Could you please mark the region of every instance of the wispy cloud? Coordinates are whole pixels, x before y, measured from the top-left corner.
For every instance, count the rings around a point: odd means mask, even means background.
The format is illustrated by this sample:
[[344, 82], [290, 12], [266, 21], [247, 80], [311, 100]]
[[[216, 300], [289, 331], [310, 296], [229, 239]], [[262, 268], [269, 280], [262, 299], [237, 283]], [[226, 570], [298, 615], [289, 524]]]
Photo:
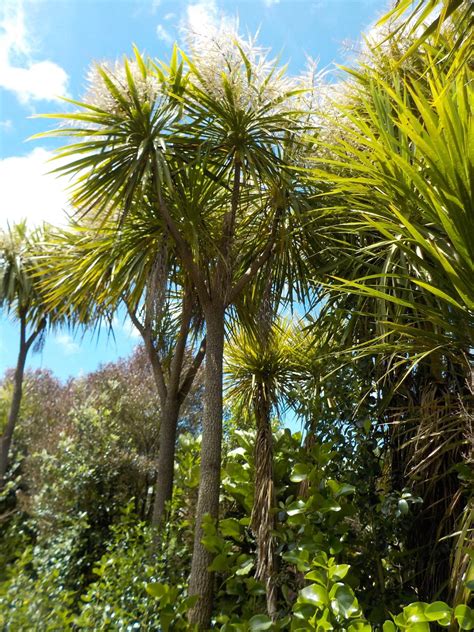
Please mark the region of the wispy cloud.
[[180, 23], [180, 31], [189, 39], [199, 41], [203, 41], [214, 38], [219, 32], [226, 31], [232, 31], [236, 29], [238, 21], [236, 17], [232, 17], [219, 9], [216, 0], [199, 0], [196, 2], [190, 2], [186, 7], [184, 14], [181, 18]]
[[44, 100], [53, 101], [67, 95], [68, 75], [62, 67], [50, 60], [34, 60], [31, 42], [33, 38], [27, 27], [24, 8], [22, 0], [3, 0], [0, 7], [0, 87], [14, 93], [22, 104], [27, 104], [33, 101]]
[[45, 221], [55, 225], [66, 224], [66, 215], [64, 211], [68, 205], [65, 189], [66, 181], [47, 173], [53, 168], [47, 161], [53, 156], [52, 152], [42, 148], [36, 148], [24, 156], [11, 156], [0, 160], [0, 180], [3, 184], [0, 188], [0, 227], [5, 227], [7, 223], [11, 223], [26, 219], [29, 225], [40, 225]]
[[[182, 5], [181, 10], [164, 13], [161, 20], [156, 27], [157, 38], [169, 45], [178, 39], [177, 35], [186, 38], [188, 42], [205, 39], [212, 38], [222, 29], [229, 30], [234, 30], [238, 20], [231, 17], [218, 7], [217, 0], [191, 0], [186, 4]], [[160, 3], [151, 5], [154, 13], [159, 8]], [[270, 0], [274, 2], [280, 0]]]
[[173, 43], [174, 39], [170, 32], [161, 24], [158, 24], [156, 30], [156, 31], [158, 38], [168, 44], [169, 44]]
[[62, 348], [63, 353], [68, 356], [77, 354], [80, 350], [80, 347], [73, 339], [69, 334], [58, 334], [54, 339], [55, 343]]
[[199, 0], [198, 2], [188, 4], [186, 10], [186, 14], [183, 26], [196, 35], [206, 35], [215, 29], [218, 19], [216, 0]]
[[4, 131], [9, 131], [13, 129], [13, 124], [12, 120], [8, 119], [6, 120], [1, 120], [0, 123], [0, 129]]
[[270, 7], [274, 5], [279, 4], [280, 0], [263, 0], [264, 4], [266, 7]]
[[123, 323], [122, 326], [122, 330], [126, 337], [127, 337], [134, 340], [141, 340], [141, 336], [139, 332], [133, 324], [130, 319], [127, 318]]
[[114, 315], [112, 322], [112, 326], [116, 334], [121, 333], [126, 337], [133, 340], [141, 340], [141, 335], [127, 315], [123, 320]]

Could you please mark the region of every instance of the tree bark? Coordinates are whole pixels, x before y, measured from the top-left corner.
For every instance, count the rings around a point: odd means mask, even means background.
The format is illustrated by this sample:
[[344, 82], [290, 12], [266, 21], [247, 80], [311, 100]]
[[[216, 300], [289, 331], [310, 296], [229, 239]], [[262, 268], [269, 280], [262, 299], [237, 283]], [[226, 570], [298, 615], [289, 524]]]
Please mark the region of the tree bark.
[[128, 311], [132, 321], [141, 334], [143, 339], [153, 371], [161, 406], [161, 421], [159, 437], [159, 450], [157, 460], [157, 475], [152, 516], [152, 526], [154, 530], [153, 544], [155, 549], [159, 541], [159, 529], [165, 517], [166, 503], [172, 500], [174, 473], [174, 465], [177, 431], [180, 409], [192, 385], [194, 379], [203, 359], [205, 351], [205, 340], [201, 345], [183, 379], [182, 378], [184, 357], [192, 318], [192, 286], [186, 286], [182, 303], [181, 324], [172, 359], [170, 364], [167, 382], [159, 352], [153, 340], [152, 329], [152, 315], [148, 310], [145, 315], [145, 325], [140, 321], [133, 310], [128, 305]]
[[213, 573], [208, 570], [213, 558], [212, 554], [206, 550], [201, 541], [203, 535], [202, 524], [204, 516], [210, 515], [214, 521], [218, 519], [220, 483], [223, 400], [222, 390], [224, 334], [224, 302], [214, 301], [205, 309], [206, 330], [205, 407], [202, 436], [200, 480], [196, 517], [194, 545], [189, 586], [189, 595], [199, 597], [196, 603], [189, 611], [188, 618], [190, 625], [197, 625], [199, 631], [209, 629], [213, 603]]
[[165, 515], [166, 503], [172, 499], [174, 472], [175, 449], [179, 411], [179, 405], [177, 396], [167, 398], [168, 400], [162, 410], [161, 426], [160, 427], [159, 448], [157, 460], [157, 468], [156, 491], [155, 495], [152, 519], [152, 527], [157, 531], [162, 523]]
[[277, 597], [277, 588], [275, 579], [276, 567], [275, 542], [273, 537], [275, 496], [273, 474], [273, 440], [271, 424], [271, 405], [268, 391], [263, 384], [259, 384], [254, 397], [253, 407], [256, 419], [257, 431], [255, 449], [255, 495], [251, 518], [251, 528], [255, 535], [257, 543], [257, 565], [255, 577], [264, 582], [266, 591], [267, 613], [274, 622], [278, 614]]
[[4, 431], [0, 439], [0, 489], [3, 489], [5, 482], [5, 476], [7, 471], [9, 455], [14, 431], [19, 415], [22, 397], [24, 370], [28, 351], [32, 343], [37, 336], [40, 330], [36, 331], [27, 340], [26, 335], [26, 318], [20, 315], [20, 345], [16, 368], [14, 375], [14, 388], [6, 426]]

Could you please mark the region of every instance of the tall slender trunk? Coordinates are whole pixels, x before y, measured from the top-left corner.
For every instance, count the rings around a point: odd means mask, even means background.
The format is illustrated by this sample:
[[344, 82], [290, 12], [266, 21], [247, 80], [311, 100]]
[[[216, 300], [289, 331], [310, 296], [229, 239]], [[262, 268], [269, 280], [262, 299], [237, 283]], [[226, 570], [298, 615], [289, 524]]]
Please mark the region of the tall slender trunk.
[[159, 436], [159, 450], [157, 460], [157, 476], [152, 516], [152, 525], [154, 529], [153, 543], [155, 548], [159, 541], [159, 529], [165, 517], [166, 503], [172, 499], [173, 487], [175, 448], [180, 408], [190, 388], [203, 357], [203, 344], [196, 355], [180, 387], [183, 368], [183, 363], [192, 315], [192, 294], [189, 285], [185, 289], [182, 304], [181, 323], [168, 374], [168, 383], [166, 383], [162, 359], [153, 340], [153, 318], [160, 322], [162, 305], [157, 306], [153, 303], [165, 289], [159, 286], [159, 272], [162, 277], [161, 282], [166, 283], [166, 275], [157, 267], [147, 289], [144, 325], [137, 317], [136, 313], [128, 305], [128, 313], [135, 326], [141, 333], [152, 369], [160, 401], [161, 417]]
[[157, 462], [157, 470], [156, 491], [153, 510], [152, 521], [152, 526], [158, 530], [165, 516], [166, 503], [170, 501], [172, 497], [174, 472], [175, 449], [179, 411], [179, 403], [177, 394], [169, 394], [166, 402], [162, 409], [160, 432], [160, 441]]
[[222, 392], [224, 333], [224, 305], [215, 300], [205, 311], [207, 344], [206, 351], [205, 386], [205, 407], [201, 451], [201, 463], [199, 493], [196, 514], [196, 522], [193, 555], [189, 583], [189, 594], [199, 596], [196, 604], [190, 609], [188, 617], [190, 625], [197, 625], [199, 630], [209, 629], [213, 603], [213, 574], [208, 569], [214, 555], [207, 551], [201, 542], [203, 532], [201, 527], [204, 516], [208, 514], [216, 521], [218, 517], [220, 482], [223, 400]]
[[20, 345], [16, 368], [14, 375], [14, 385], [13, 394], [6, 426], [0, 440], [0, 490], [4, 487], [4, 480], [8, 465], [8, 459], [14, 431], [19, 415], [22, 396], [24, 371], [28, 350], [32, 341], [26, 339], [26, 319], [22, 316], [20, 319]]
[[260, 384], [254, 398], [254, 410], [256, 419], [257, 429], [255, 448], [255, 495], [251, 518], [251, 527], [257, 541], [257, 559], [256, 578], [264, 582], [266, 592], [267, 612], [271, 619], [275, 620], [278, 612], [277, 599], [277, 588], [275, 580], [276, 568], [275, 541], [273, 536], [275, 496], [273, 474], [273, 441], [271, 423], [271, 405], [268, 392], [264, 385]]

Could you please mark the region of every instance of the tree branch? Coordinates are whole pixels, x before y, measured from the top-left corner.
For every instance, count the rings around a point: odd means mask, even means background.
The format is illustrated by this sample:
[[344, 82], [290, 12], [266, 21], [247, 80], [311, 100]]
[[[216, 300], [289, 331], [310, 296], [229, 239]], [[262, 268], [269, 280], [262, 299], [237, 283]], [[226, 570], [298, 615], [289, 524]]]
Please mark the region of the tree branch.
[[200, 367], [205, 356], [206, 346], [206, 338], [204, 337], [190, 367], [189, 367], [184, 379], [179, 390], [179, 404], [181, 405], [184, 401], [189, 392], [196, 375]]
[[151, 332], [151, 327], [144, 327], [134, 312], [130, 307], [127, 302], [125, 302], [130, 319], [141, 335], [143, 339], [151, 364], [162, 408], [165, 404], [167, 396], [167, 389], [162, 366], [152, 339]]
[[241, 184], [241, 167], [240, 162], [237, 158], [235, 162], [233, 184], [232, 190], [231, 207], [229, 212], [225, 216], [223, 220], [222, 231], [221, 248], [224, 264], [227, 264], [227, 260], [230, 253], [235, 226], [235, 221], [239, 204]]
[[187, 242], [184, 239], [172, 217], [165, 202], [162, 197], [161, 193], [158, 189], [159, 210], [175, 243], [182, 261], [195, 285], [202, 302], [209, 301], [209, 294], [200, 272], [193, 259], [192, 253]]
[[226, 301], [226, 307], [233, 303], [237, 297], [248, 283], [252, 280], [271, 255], [276, 245], [275, 239], [279, 221], [281, 214], [281, 210], [278, 210], [275, 215], [270, 236], [266, 245], [260, 256], [255, 259], [247, 270], [233, 286]]
[[31, 346], [40, 333], [43, 331], [46, 325], [46, 318], [43, 318], [38, 326], [31, 334], [27, 339], [25, 337], [24, 341], [27, 354]]
[[179, 388], [179, 383], [183, 364], [183, 360], [192, 317], [192, 298], [191, 296], [192, 286], [186, 284], [182, 303], [181, 318], [181, 324], [177, 339], [175, 350], [171, 361], [168, 391], [173, 394], [178, 394]]

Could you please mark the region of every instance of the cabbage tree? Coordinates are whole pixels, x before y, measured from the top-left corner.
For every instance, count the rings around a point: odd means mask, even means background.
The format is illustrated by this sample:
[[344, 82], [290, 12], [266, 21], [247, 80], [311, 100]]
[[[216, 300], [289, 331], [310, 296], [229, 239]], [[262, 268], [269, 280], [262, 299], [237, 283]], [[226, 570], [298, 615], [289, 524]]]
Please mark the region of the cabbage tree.
[[228, 396], [253, 417], [256, 427], [254, 497], [250, 525], [257, 543], [257, 561], [255, 577], [265, 584], [267, 612], [272, 621], [278, 617], [278, 562], [274, 535], [276, 503], [273, 470], [273, 440], [272, 417], [285, 403], [285, 397], [290, 394], [296, 373], [295, 352], [296, 335], [292, 327], [265, 308], [258, 310], [258, 320], [252, 328], [237, 326], [231, 336], [225, 352], [225, 371]]
[[205, 410], [203, 422], [202, 456], [195, 537], [189, 592], [199, 597], [190, 614], [190, 623], [205, 628], [209, 623], [212, 608], [213, 578], [208, 569], [213, 557], [202, 544], [201, 522], [206, 513], [217, 519], [219, 504], [223, 401], [222, 392], [224, 339], [227, 312], [274, 252], [286, 218], [295, 211], [297, 196], [288, 195], [283, 145], [302, 128], [295, 101], [298, 91], [275, 65], [267, 61], [264, 54], [247, 43], [225, 33], [223, 41], [209, 42], [189, 57], [175, 50], [169, 66], [144, 59], [136, 50], [133, 62], [126, 60], [121, 68], [97, 67], [92, 91], [83, 103], [75, 103], [79, 111], [55, 116], [72, 121], [72, 126], [62, 126], [52, 133], [57, 136], [70, 136], [76, 140], [58, 153], [64, 162], [58, 171], [75, 177], [71, 200], [79, 212], [105, 221], [114, 217], [119, 227], [135, 203], [147, 209], [149, 216], [159, 219], [170, 237], [180, 269], [194, 289], [203, 314], [206, 337]]
[[[142, 337], [153, 374], [161, 409], [156, 483], [152, 523], [157, 529], [165, 517], [166, 504], [172, 499], [175, 449], [180, 411], [202, 362], [205, 351], [205, 339], [198, 345], [195, 339], [200, 332], [202, 320], [193, 287], [180, 274], [162, 226], [136, 210], [129, 214], [119, 230], [109, 222], [101, 226], [100, 233], [91, 225], [72, 224], [67, 230], [54, 233], [37, 257], [37, 265], [44, 271], [42, 289], [49, 305], [64, 308], [73, 306], [80, 323], [109, 323], [113, 330], [114, 320], [126, 313]], [[196, 347], [194, 354], [189, 352], [192, 346]], [[160, 538], [157, 531], [155, 541]]]
[[39, 229], [29, 232], [24, 221], [0, 231], [0, 306], [6, 315], [19, 325], [19, 351], [13, 379], [13, 391], [5, 425], [0, 438], [0, 487], [4, 487], [13, 435], [19, 416], [22, 397], [24, 369], [29, 351], [35, 344], [40, 346], [47, 328], [59, 323], [63, 318], [47, 307], [40, 290], [40, 281], [34, 274], [33, 252], [44, 237], [44, 231]]

